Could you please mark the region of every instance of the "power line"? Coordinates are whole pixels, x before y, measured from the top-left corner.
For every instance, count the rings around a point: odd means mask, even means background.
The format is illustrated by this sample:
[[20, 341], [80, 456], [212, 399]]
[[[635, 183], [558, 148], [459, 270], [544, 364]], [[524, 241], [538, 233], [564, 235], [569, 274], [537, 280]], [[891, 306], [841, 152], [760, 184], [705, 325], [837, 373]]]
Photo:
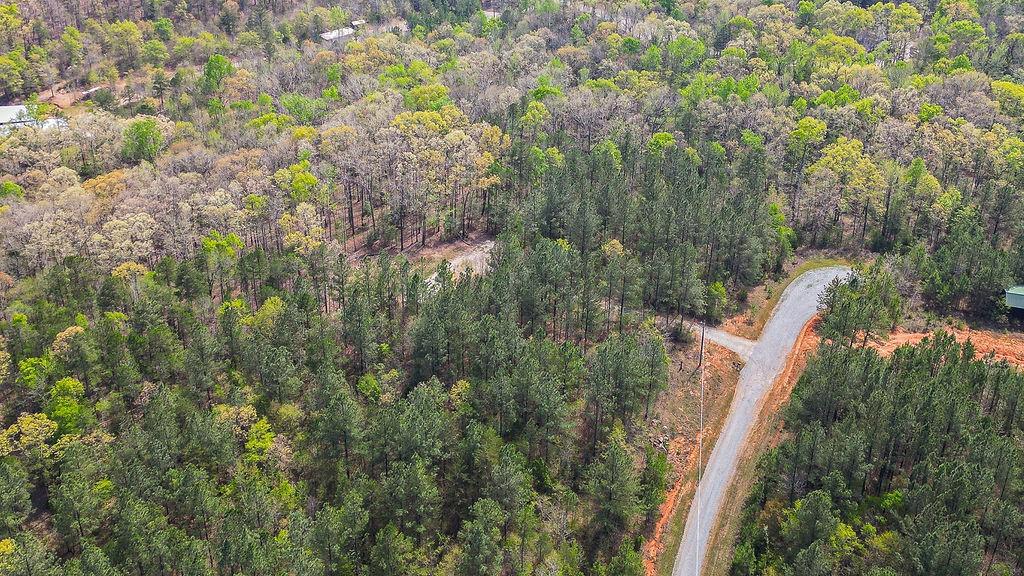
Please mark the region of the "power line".
[[[705, 333], [706, 323], [702, 318], [701, 327], [701, 336], [699, 360], [700, 399], [699, 416], [698, 445], [698, 459], [697, 482], [695, 497], [696, 503], [696, 530], [699, 538], [700, 533], [701, 511], [701, 496], [703, 453], [704, 405], [705, 379], [704, 353], [705, 349]], [[700, 576], [700, 559], [701, 547], [698, 545], [695, 555], [695, 569], [694, 576]]]

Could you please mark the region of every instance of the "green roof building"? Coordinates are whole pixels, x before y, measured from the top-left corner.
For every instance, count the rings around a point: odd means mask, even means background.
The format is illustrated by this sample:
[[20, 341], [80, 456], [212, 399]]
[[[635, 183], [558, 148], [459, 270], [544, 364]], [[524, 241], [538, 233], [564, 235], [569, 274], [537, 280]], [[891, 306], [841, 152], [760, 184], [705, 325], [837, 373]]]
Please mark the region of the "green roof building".
[[1024, 310], [1024, 285], [1020, 286], [1016, 286], [1005, 289], [1006, 303], [1008, 307], [1013, 309]]

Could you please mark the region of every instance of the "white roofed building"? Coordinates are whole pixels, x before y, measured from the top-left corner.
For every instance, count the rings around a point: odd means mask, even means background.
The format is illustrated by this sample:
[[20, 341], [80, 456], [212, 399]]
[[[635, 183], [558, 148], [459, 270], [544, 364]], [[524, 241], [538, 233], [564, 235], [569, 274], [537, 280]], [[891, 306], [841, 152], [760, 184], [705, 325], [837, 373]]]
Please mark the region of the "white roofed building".
[[321, 34], [320, 37], [325, 42], [329, 42], [344, 43], [351, 39], [355, 33], [355, 29], [348, 27], [338, 29], [329, 31]]

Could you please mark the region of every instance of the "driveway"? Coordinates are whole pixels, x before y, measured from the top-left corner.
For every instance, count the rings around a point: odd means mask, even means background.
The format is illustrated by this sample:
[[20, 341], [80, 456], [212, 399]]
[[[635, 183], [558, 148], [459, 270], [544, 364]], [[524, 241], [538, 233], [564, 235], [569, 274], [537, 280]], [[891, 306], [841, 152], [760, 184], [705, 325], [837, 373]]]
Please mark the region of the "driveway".
[[753, 425], [758, 406], [785, 366], [787, 358], [804, 326], [817, 313], [818, 299], [831, 281], [849, 273], [851, 269], [844, 267], [829, 267], [809, 271], [800, 276], [787, 287], [759, 339], [756, 343], [718, 330], [707, 330], [707, 338], [737, 352], [747, 361], [741, 372], [729, 414], [711, 455], [688, 514], [682, 539], [673, 568], [673, 576], [699, 576], [711, 532], [729, 484], [736, 470], [741, 449]]

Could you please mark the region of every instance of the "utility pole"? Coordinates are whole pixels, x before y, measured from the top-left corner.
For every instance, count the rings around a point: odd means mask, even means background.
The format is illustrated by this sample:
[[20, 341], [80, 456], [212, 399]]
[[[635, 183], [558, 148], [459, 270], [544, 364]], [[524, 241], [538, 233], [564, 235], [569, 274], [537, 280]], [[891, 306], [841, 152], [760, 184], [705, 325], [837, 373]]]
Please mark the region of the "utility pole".
[[[706, 321], [702, 318], [701, 325], [701, 335], [699, 361], [700, 400], [699, 415], [698, 446], [698, 470], [697, 483], [695, 496], [696, 504], [696, 523], [697, 533], [700, 534], [701, 509], [701, 496], [703, 453], [704, 406], [705, 380], [704, 349], [705, 351], [705, 335]], [[694, 576], [700, 576], [700, 548], [698, 547], [695, 556], [695, 567]]]

